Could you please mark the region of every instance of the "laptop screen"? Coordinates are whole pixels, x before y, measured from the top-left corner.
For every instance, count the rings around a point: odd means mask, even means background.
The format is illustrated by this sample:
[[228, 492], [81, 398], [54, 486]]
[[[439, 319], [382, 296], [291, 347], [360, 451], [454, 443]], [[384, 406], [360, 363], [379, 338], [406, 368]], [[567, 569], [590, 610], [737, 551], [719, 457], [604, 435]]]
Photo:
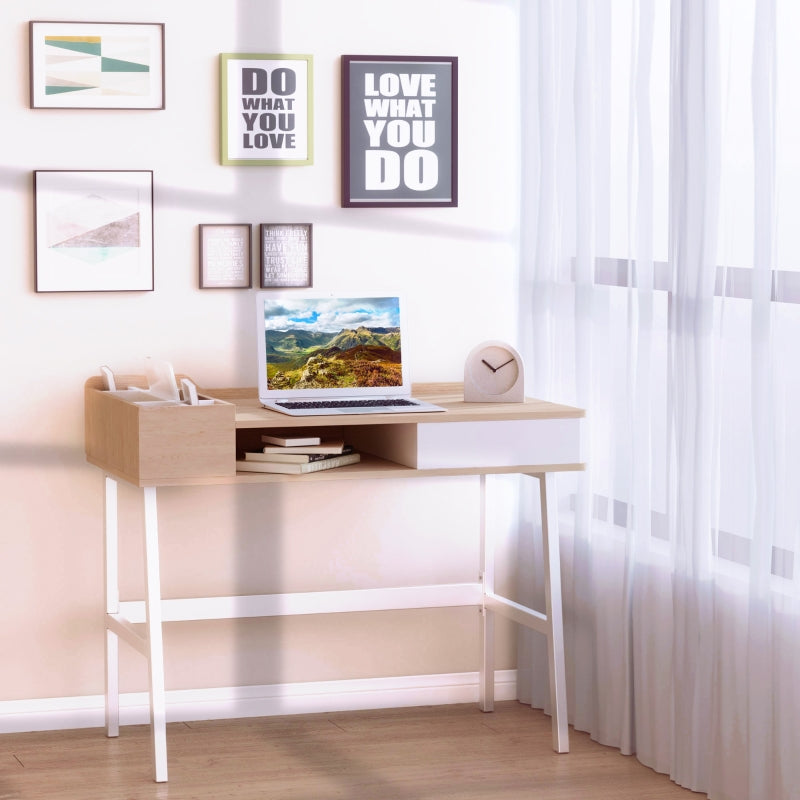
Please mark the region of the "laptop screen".
[[407, 395], [409, 391], [403, 369], [400, 301], [399, 297], [331, 297], [261, 292], [257, 294], [257, 309], [259, 357], [259, 393], [261, 399], [278, 399], [344, 396]]

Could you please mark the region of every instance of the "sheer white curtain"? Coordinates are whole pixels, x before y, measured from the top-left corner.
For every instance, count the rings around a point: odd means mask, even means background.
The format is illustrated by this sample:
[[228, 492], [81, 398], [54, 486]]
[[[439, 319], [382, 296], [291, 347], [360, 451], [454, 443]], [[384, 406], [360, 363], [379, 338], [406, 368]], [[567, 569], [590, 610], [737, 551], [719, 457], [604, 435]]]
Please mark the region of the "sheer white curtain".
[[[713, 800], [776, 800], [800, 797], [800, 403], [800, 184], [799, 3], [783, 0], [538, 0], [521, 3], [523, 64], [522, 343], [530, 367], [529, 393], [585, 407], [588, 472], [559, 484], [570, 722]], [[520, 641], [519, 698], [547, 710], [547, 662], [539, 636], [522, 633]], [[521, 590], [534, 604], [541, 594], [541, 576], [534, 573]], [[523, 526], [536, 525], [537, 509], [523, 509]]]

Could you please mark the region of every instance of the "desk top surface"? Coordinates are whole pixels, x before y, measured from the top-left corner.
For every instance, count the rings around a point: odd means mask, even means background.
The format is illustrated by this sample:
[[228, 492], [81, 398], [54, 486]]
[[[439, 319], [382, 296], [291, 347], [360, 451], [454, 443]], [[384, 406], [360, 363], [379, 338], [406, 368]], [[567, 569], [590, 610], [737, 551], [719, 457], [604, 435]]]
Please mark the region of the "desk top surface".
[[523, 420], [577, 418], [585, 416], [583, 409], [528, 397], [523, 403], [468, 403], [463, 400], [463, 387], [461, 383], [421, 383], [413, 385], [412, 392], [414, 396], [445, 408], [445, 412], [374, 414], [342, 414], [305, 417], [294, 417], [263, 408], [258, 400], [257, 388], [202, 389], [201, 393], [236, 405], [236, 428], [261, 427], [301, 427], [420, 423], [439, 423], [502, 420]]
[[[461, 383], [415, 384], [412, 394], [444, 408], [444, 412], [352, 415], [345, 414], [293, 417], [261, 407], [256, 388], [200, 389], [201, 394], [218, 400], [211, 406], [141, 407], [104, 393], [102, 379], [95, 375], [86, 382], [86, 454], [89, 462], [137, 486], [152, 486], [321, 480], [436, 475], [466, 475], [517, 472], [533, 473], [583, 469], [579, 451], [579, 432], [560, 428], [554, 432], [548, 423], [578, 422], [586, 414], [582, 409], [532, 398], [520, 403], [465, 403]], [[235, 472], [235, 454], [261, 442], [258, 429], [349, 429], [349, 436], [363, 453], [361, 463], [305, 475]], [[423, 427], [443, 441], [450, 440], [447, 423], [477, 423], [482, 432], [471, 429], [469, 434], [454, 430], [459, 456], [431, 465], [419, 464], [417, 435]], [[498, 441], [492, 432], [487, 443], [482, 423], [539, 422], [544, 425], [535, 437], [536, 451], [508, 454], [506, 444], [520, 442], [519, 431], [508, 430]], [[499, 441], [505, 449], [501, 457], [480, 459]], [[482, 448], [481, 458], [467, 458], [466, 441]], [[140, 385], [138, 376], [122, 376], [118, 385]], [[453, 451], [447, 443], [434, 444], [427, 436], [426, 458], [431, 447]]]

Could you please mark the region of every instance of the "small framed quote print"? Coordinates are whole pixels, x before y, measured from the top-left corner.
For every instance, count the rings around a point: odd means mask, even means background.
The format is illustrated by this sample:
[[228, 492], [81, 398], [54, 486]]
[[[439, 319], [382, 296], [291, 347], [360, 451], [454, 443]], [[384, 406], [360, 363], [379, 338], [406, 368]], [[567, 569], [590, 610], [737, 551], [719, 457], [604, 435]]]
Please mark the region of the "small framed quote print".
[[312, 55], [220, 54], [220, 164], [225, 165], [309, 165], [313, 163], [312, 86]]
[[457, 57], [358, 56], [342, 56], [342, 207], [374, 207], [457, 206]]
[[251, 256], [252, 252], [252, 224], [200, 224], [199, 229], [199, 243], [200, 265], [199, 284], [200, 288], [250, 288], [252, 284]]
[[30, 51], [30, 108], [86, 109], [165, 109], [164, 42], [164, 23], [150, 23], [31, 21], [29, 25]]
[[261, 288], [296, 287], [312, 287], [312, 224], [261, 224]]

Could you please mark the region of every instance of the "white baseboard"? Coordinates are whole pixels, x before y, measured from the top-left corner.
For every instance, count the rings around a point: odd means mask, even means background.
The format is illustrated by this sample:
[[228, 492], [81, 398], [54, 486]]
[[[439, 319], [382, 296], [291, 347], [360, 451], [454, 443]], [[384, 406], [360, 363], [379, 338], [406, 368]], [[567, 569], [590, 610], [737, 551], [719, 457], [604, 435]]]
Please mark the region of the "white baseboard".
[[[172, 691], [166, 692], [167, 722], [264, 716], [477, 702], [479, 697], [478, 672], [383, 678]], [[91, 696], [0, 701], [0, 733], [104, 727], [104, 698], [101, 694]], [[147, 692], [123, 694], [120, 699], [120, 721], [122, 725], [145, 724], [150, 720]], [[495, 697], [498, 701], [516, 699], [516, 670], [498, 670], [495, 674]]]

